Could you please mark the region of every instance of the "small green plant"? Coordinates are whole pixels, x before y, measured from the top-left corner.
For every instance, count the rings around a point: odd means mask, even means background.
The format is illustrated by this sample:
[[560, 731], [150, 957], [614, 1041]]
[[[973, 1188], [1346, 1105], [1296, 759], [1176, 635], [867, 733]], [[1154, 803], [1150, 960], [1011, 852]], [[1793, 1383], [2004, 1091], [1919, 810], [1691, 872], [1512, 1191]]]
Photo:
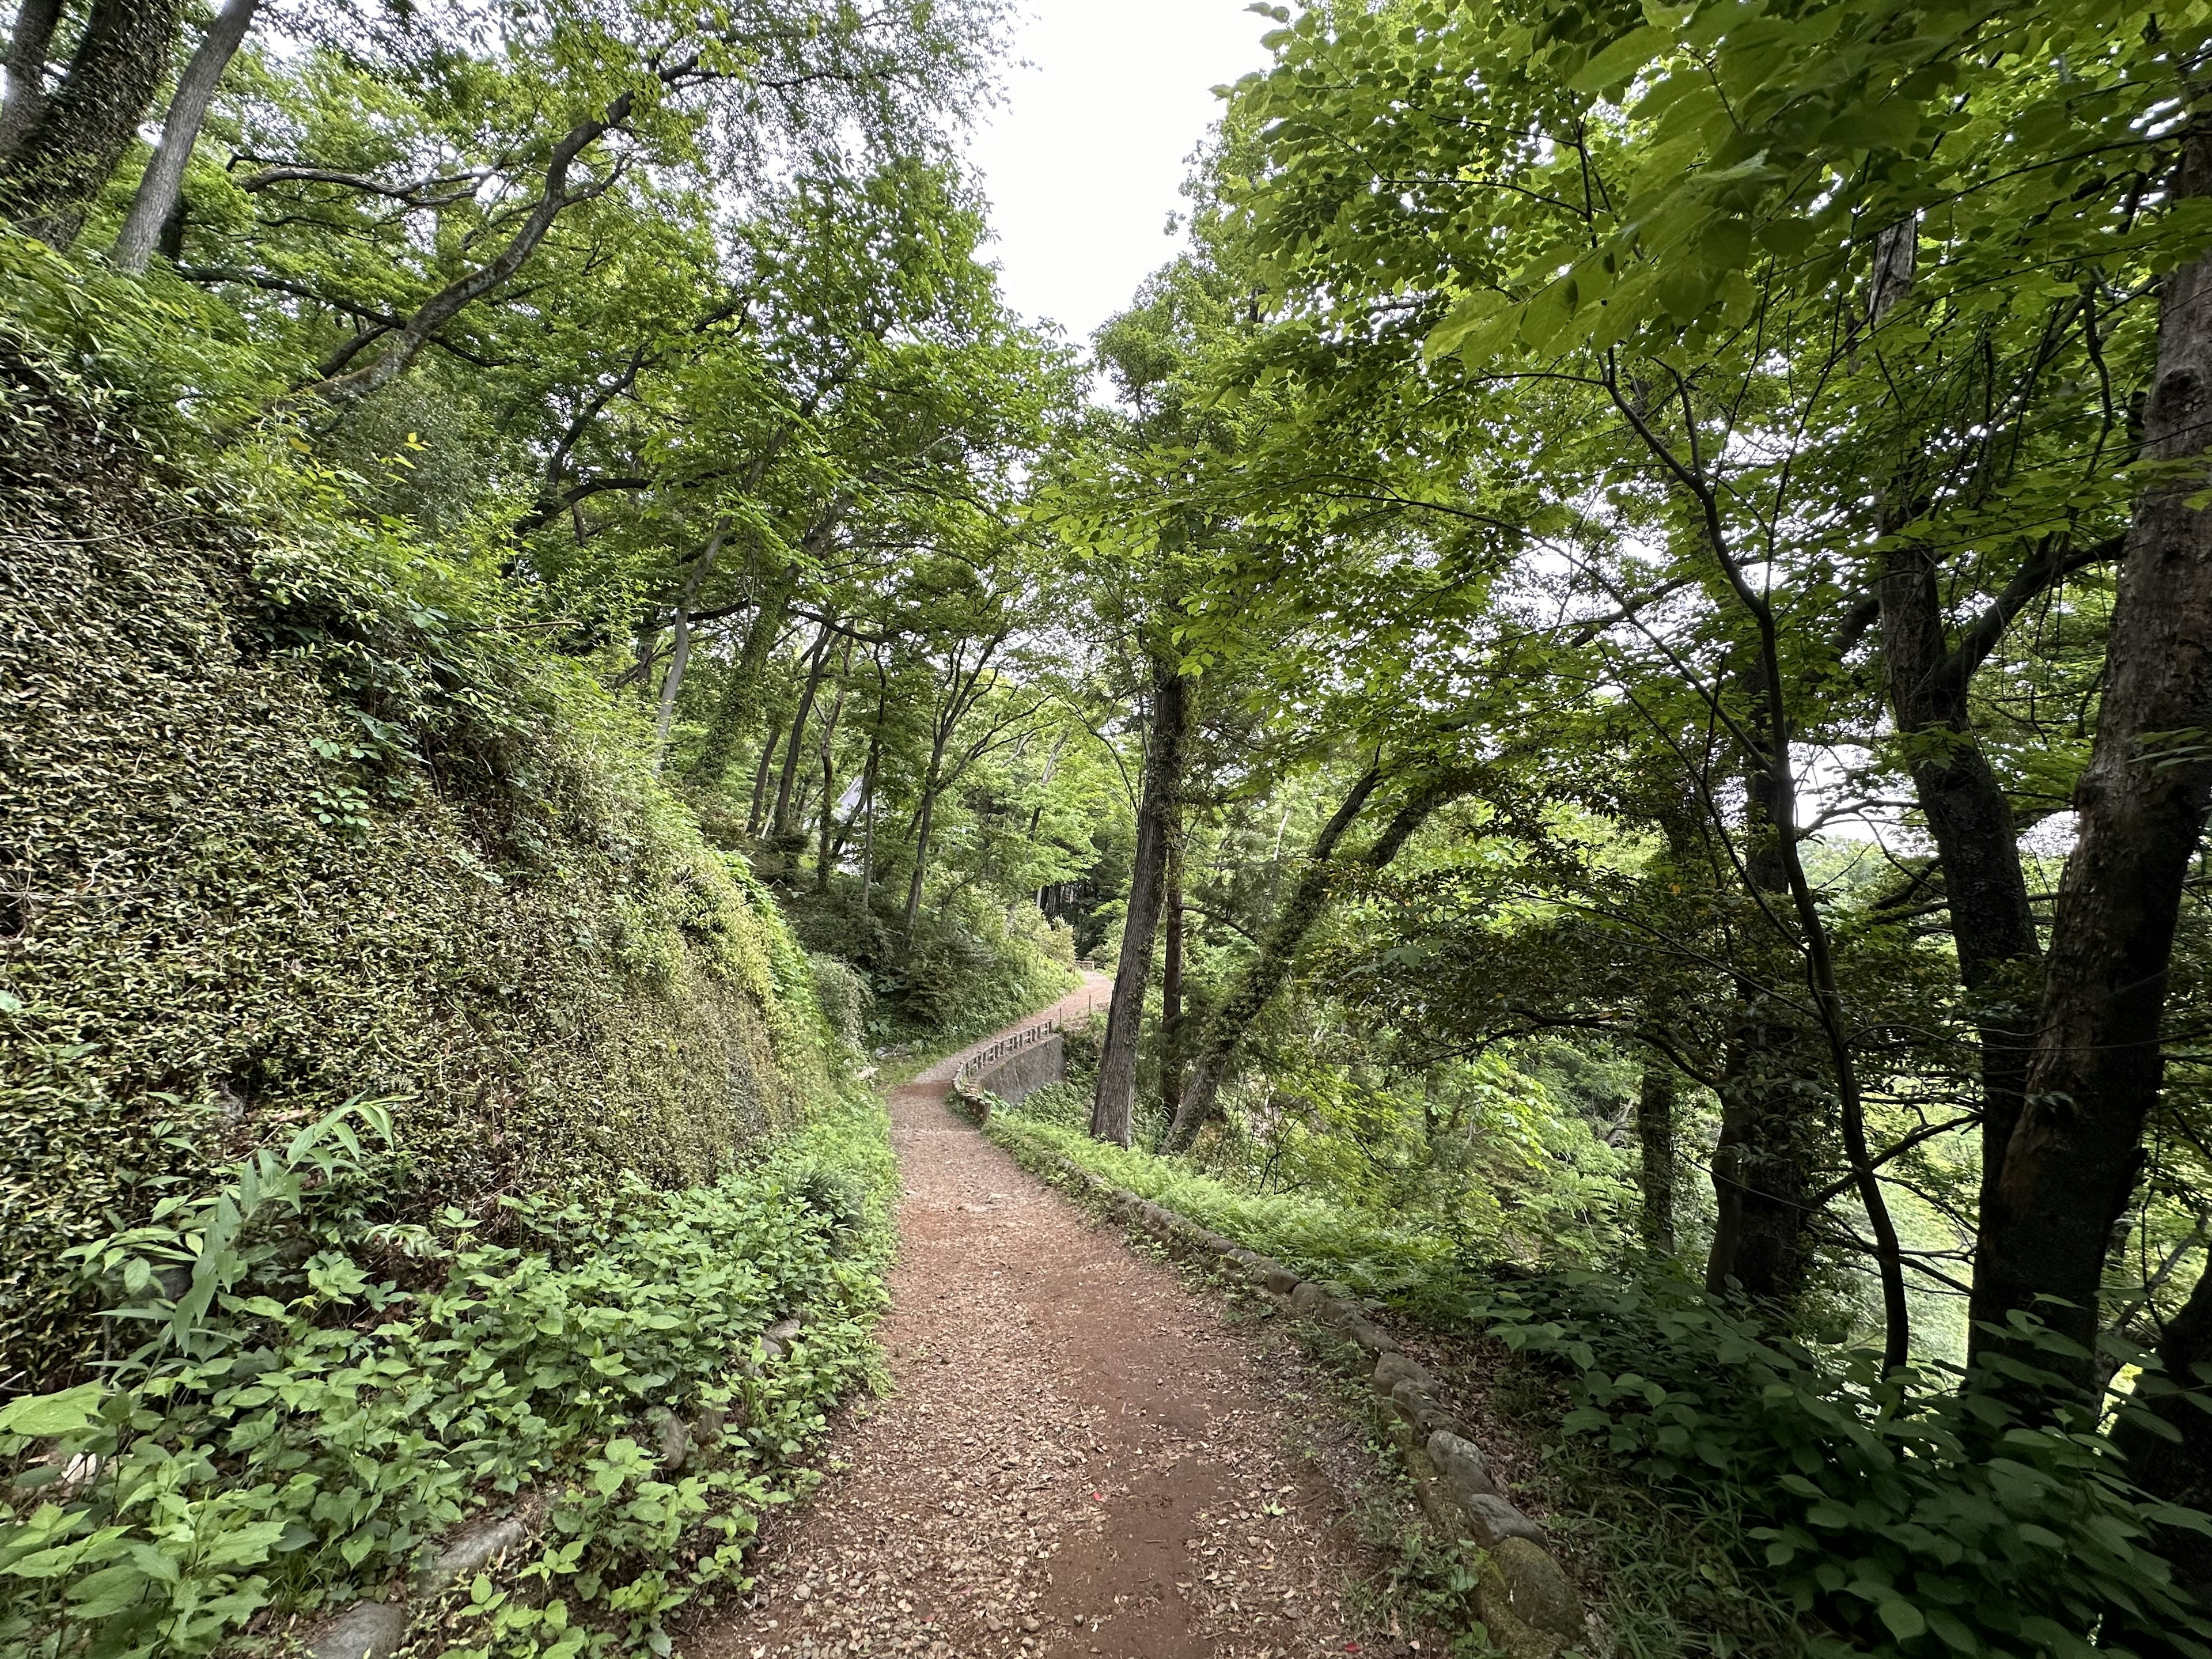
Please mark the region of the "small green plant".
[[[557, 1656], [665, 1648], [667, 1615], [707, 1587], [737, 1577], [759, 1510], [787, 1496], [830, 1400], [878, 1375], [867, 1328], [881, 1306], [889, 1158], [879, 1113], [858, 1100], [823, 1113], [776, 1156], [708, 1185], [662, 1193], [631, 1178], [606, 1206], [511, 1199], [483, 1216], [449, 1208], [425, 1224], [381, 1221], [374, 1195], [392, 1173], [385, 1103], [362, 1100], [232, 1167], [212, 1194], [166, 1200], [150, 1223], [77, 1253], [118, 1324], [145, 1338], [97, 1381], [0, 1409], [0, 1464], [13, 1478], [0, 1510], [0, 1647], [45, 1659], [145, 1659], [211, 1653], [258, 1616], [328, 1607], [404, 1576], [445, 1528], [489, 1502], [534, 1487], [553, 1493], [541, 1538], [497, 1579], [479, 1578], [451, 1616], [454, 1652]], [[708, 1413], [722, 1425], [680, 1473], [662, 1466], [651, 1423]], [[768, 1324], [801, 1313], [801, 1338], [772, 1357], [757, 1338]]]

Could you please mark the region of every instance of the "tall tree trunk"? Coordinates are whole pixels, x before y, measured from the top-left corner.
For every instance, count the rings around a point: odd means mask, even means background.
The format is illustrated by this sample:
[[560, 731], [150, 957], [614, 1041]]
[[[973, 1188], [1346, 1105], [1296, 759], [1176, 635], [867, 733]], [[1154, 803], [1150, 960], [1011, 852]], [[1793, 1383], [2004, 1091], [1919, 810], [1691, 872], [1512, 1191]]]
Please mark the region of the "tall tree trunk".
[[767, 782], [784, 732], [780, 720], [771, 719], [767, 726], [753, 782], [747, 822], [747, 836], [757, 838], [762, 832], [768, 805]]
[[161, 137], [141, 179], [131, 208], [109, 254], [111, 264], [131, 273], [143, 272], [179, 198], [185, 170], [217, 85], [247, 33], [261, 0], [226, 0], [183, 71], [164, 119]]
[[60, 15], [60, 0], [21, 0], [6, 60], [5, 98], [0, 98], [0, 162], [4, 162], [40, 119], [48, 102], [44, 80], [53, 33]]
[[699, 756], [690, 769], [690, 781], [702, 790], [713, 791], [725, 776], [738, 747], [762, 710], [760, 695], [769, 659], [781, 633], [797, 589], [796, 570], [779, 568], [762, 583], [759, 602], [737, 653], [730, 678], [709, 721]]
[[823, 727], [819, 750], [823, 790], [817, 848], [816, 884], [817, 892], [828, 892], [836, 857], [833, 845], [837, 795], [835, 787], [835, 739], [849, 688], [850, 648], [848, 644], [842, 661], [836, 696]]
[[[1993, 1315], [2035, 1310], [2087, 1353], [2099, 1330], [2101, 1271], [2112, 1226], [2128, 1202], [2141, 1165], [2142, 1127], [2163, 1086], [2160, 1030], [2182, 888], [2198, 845], [2212, 785], [2203, 732], [2212, 725], [2212, 506], [2199, 505], [2212, 423], [2212, 254], [2169, 272], [2161, 282], [2156, 368], [2143, 414], [2142, 456], [2153, 466], [2135, 503], [2108, 639], [2106, 680], [2091, 761], [2077, 785], [2078, 838], [2062, 880], [2023, 1105], [1978, 1244], [1975, 1300]], [[2085, 1395], [2094, 1377], [2094, 1360], [2056, 1358], [2015, 1338], [1975, 1330], [1969, 1358], [2002, 1353], [2057, 1370]], [[2179, 197], [2212, 196], [2212, 127], [2199, 109], [2185, 139]]]
[[663, 768], [678, 694], [687, 667], [691, 647], [690, 615], [693, 605], [718, 556], [728, 527], [726, 520], [719, 523], [709, 541], [694, 564], [677, 606], [671, 664], [665, 675], [659, 702], [653, 758], [653, 769], [657, 775]]
[[[1887, 694], [1923, 817], [1937, 848], [1961, 982], [1968, 994], [1977, 1029], [1982, 1092], [1980, 1213], [1987, 1214], [2022, 1103], [2029, 1045], [2033, 1036], [2033, 977], [2041, 953], [2010, 805], [1973, 732], [1969, 698], [1972, 664], [1948, 637], [1934, 556], [1924, 546], [1906, 544], [1882, 554], [1876, 587]], [[1876, 239], [1869, 314], [1875, 325], [1909, 295], [1914, 281], [1919, 221], [1914, 216]], [[1877, 527], [1885, 540], [1893, 540], [1920, 510], [1909, 460], [1883, 492]], [[1970, 1300], [1970, 1322], [2002, 1316]]]
[[[1216, 1109], [1218, 1093], [1258, 1018], [1288, 978], [1301, 945], [1328, 903], [1335, 850], [1380, 780], [1372, 768], [1358, 781], [1317, 836], [1301, 874], [1273, 923], [1258, 954], [1234, 988], [1208, 1018], [1189, 1078], [1165, 1143], [1173, 1150], [1188, 1147]], [[1370, 870], [1386, 867], [1433, 811], [1468, 787], [1465, 779], [1449, 775], [1419, 785], [1401, 806], [1359, 861]]]
[[779, 779], [775, 806], [770, 820], [772, 838], [782, 842], [792, 835], [793, 792], [805, 743], [805, 735], [826, 668], [830, 646], [835, 636], [831, 623], [825, 619], [808, 657], [808, 672], [803, 686]]
[[[1807, 1240], [1812, 1181], [1826, 1096], [1807, 1049], [1807, 1036], [1784, 990], [1789, 973], [1781, 958], [1796, 958], [1794, 940], [1786, 949], [1740, 949], [1751, 972], [1741, 975], [1721, 1092], [1722, 1123], [1711, 1167], [1717, 1212], [1706, 1273], [1708, 1289], [1719, 1295], [1734, 1285], [1756, 1303], [1787, 1307], [1802, 1293], [1810, 1265]], [[1786, 904], [1790, 894], [1783, 839], [1796, 833], [1787, 799], [1779, 789], [1768, 750], [1774, 744], [1770, 712], [1754, 721], [1760, 749], [1747, 774], [1746, 870], [1754, 893]], [[1753, 673], [1744, 681], [1755, 708], [1765, 708], [1762, 677]], [[1753, 912], [1744, 924], [1756, 933], [1766, 924]]]
[[1675, 1246], [1674, 1190], [1676, 1164], [1676, 1121], [1679, 1091], [1677, 1073], [1664, 1058], [1653, 1054], [1644, 1062], [1635, 1119], [1640, 1157], [1640, 1234], [1646, 1246], [1662, 1254], [1672, 1254]]
[[942, 787], [944, 753], [951, 735], [949, 728], [941, 725], [925, 772], [916, 824], [914, 861], [902, 919], [902, 935], [906, 945], [910, 948], [917, 927], [924, 891], [927, 857], [933, 830], [934, 809]]
[[1189, 711], [1189, 684], [1174, 664], [1162, 660], [1154, 665], [1151, 723], [1127, 917], [1100, 1060], [1098, 1079], [1090, 1129], [1093, 1137], [1125, 1146], [1131, 1143], [1142, 1014], [1164, 896], [1168, 849], [1181, 789]]
[[1160, 1097], [1163, 1124], [1171, 1126], [1180, 1109], [1183, 1072], [1184, 908], [1183, 902], [1182, 826], [1179, 821], [1170, 829], [1164, 881], [1160, 1062]]
[[18, 139], [0, 169], [0, 218], [59, 248], [74, 240], [87, 212], [126, 151], [167, 70], [179, 19], [181, 0], [94, 0], [82, 37], [60, 86]]

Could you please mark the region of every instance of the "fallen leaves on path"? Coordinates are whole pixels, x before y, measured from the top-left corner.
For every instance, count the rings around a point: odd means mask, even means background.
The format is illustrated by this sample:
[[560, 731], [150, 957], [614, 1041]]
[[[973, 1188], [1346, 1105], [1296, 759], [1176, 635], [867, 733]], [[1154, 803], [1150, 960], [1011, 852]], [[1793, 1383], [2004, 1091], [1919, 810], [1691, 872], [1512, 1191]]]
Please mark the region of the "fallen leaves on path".
[[859, 1656], [1068, 1656], [1073, 1659], [1291, 1659], [1293, 1655], [1418, 1653], [1424, 1644], [1367, 1629], [1346, 1590], [1380, 1570], [1343, 1526], [1339, 1486], [1365, 1456], [1354, 1435], [1329, 1413], [1288, 1334], [1230, 1320], [1219, 1297], [1186, 1286], [1170, 1267], [1141, 1259], [945, 1109], [949, 1060], [890, 1097], [906, 1189], [892, 1310], [883, 1328], [895, 1391], [846, 1413], [834, 1448], [843, 1466], [796, 1515], [772, 1524], [761, 1547], [756, 1595], [697, 1621], [682, 1647], [702, 1659], [859, 1659]]

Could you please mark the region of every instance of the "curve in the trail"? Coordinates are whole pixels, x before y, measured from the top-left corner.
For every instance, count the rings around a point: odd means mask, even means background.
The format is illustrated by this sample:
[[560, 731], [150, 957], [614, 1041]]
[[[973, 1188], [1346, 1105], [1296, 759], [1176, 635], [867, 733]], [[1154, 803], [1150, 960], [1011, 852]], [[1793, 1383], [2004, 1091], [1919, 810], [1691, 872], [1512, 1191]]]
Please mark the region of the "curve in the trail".
[[[798, 1513], [772, 1524], [760, 1550], [758, 1593], [690, 1632], [684, 1650], [710, 1659], [855, 1659], [860, 1656], [1120, 1656], [1126, 1659], [1286, 1659], [1290, 1656], [1435, 1650], [1370, 1625], [1386, 1617], [1361, 1589], [1381, 1569], [1346, 1524], [1344, 1493], [1376, 1478], [1361, 1437], [1327, 1407], [1286, 1332], [1232, 1315], [1219, 1298], [1190, 1289], [1165, 1265], [1141, 1258], [947, 1110], [946, 1088], [963, 1054], [945, 1060], [888, 1096], [904, 1185], [890, 1311], [882, 1328], [894, 1389], [846, 1413], [832, 1442], [832, 1475]], [[1078, 1016], [1107, 988], [1103, 975], [1054, 1011]]]

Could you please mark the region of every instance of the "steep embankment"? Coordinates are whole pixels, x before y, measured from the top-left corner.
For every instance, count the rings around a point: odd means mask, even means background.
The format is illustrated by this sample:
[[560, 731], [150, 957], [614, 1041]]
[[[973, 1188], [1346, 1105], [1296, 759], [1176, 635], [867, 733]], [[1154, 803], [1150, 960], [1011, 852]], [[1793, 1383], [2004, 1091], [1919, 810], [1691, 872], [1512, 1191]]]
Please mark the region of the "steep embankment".
[[149, 459], [102, 397], [7, 352], [0, 364], [0, 1056], [1, 1395], [66, 1381], [103, 1337], [68, 1250], [136, 1220], [246, 1148], [362, 1096], [392, 1099], [403, 1152], [378, 1200], [386, 1221], [523, 1192], [607, 1193], [625, 1169], [663, 1187], [707, 1179], [793, 1113], [822, 1078], [818, 1030], [805, 966], [778, 919], [659, 787], [602, 697], [530, 641], [543, 635], [501, 614], [494, 586], [336, 507], [343, 481], [270, 472], [252, 510], [220, 509]]

